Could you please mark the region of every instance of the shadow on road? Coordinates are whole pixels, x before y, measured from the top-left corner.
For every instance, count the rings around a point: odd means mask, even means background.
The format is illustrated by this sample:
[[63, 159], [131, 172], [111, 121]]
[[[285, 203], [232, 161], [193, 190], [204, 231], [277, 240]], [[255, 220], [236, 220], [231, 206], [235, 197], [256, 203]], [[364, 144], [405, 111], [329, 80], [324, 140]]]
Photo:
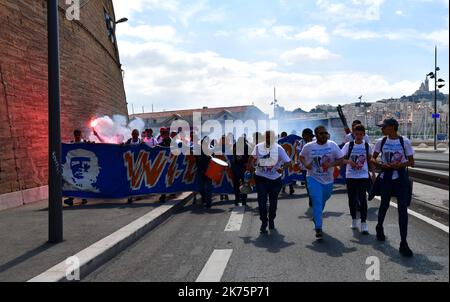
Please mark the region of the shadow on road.
[[314, 241], [311, 245], [305, 246], [308, 248], [316, 252], [321, 253], [325, 253], [332, 257], [341, 257], [345, 254], [350, 253], [357, 251], [357, 249], [353, 247], [354, 248], [349, 248], [345, 246], [342, 242], [335, 238], [325, 233], [324, 236], [323, 241], [319, 242], [320, 241]]
[[[432, 261], [426, 256], [422, 254], [416, 254], [411, 258], [405, 258], [399, 254], [398, 248], [392, 246], [388, 241], [384, 242], [373, 241], [373, 248], [389, 257], [389, 261], [394, 262], [408, 269], [407, 273], [411, 274], [430, 275], [435, 275], [435, 271], [440, 271], [445, 268], [442, 264]], [[414, 250], [413, 246], [410, 247]]]
[[7, 262], [8, 263], [2, 264], [0, 266], [0, 273], [1, 273], [13, 267], [18, 265], [35, 256], [55, 246], [55, 244], [45, 243], [19, 256], [14, 259]]
[[273, 230], [268, 234], [260, 234], [259, 238], [253, 239], [250, 237], [240, 237], [244, 242], [246, 244], [252, 244], [259, 248], [265, 248], [268, 252], [273, 253], [277, 253], [281, 251], [281, 249], [286, 248], [295, 244], [294, 242], [287, 242], [284, 240], [285, 236], [280, 234], [277, 230]]

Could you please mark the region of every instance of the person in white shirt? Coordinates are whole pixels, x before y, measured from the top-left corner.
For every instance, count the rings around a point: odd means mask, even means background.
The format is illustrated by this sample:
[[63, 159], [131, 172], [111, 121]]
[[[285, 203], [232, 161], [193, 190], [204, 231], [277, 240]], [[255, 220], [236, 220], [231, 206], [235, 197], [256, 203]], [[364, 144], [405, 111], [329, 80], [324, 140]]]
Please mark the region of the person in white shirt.
[[333, 171], [335, 166], [340, 166], [343, 162], [344, 155], [336, 143], [328, 140], [328, 133], [325, 126], [318, 126], [315, 130], [316, 141], [305, 145], [300, 155], [300, 160], [301, 162], [307, 170], [307, 184], [312, 202], [316, 236], [319, 241], [323, 238], [322, 225], [322, 214], [326, 204], [326, 201], [331, 197], [334, 181]]
[[[345, 157], [346, 176], [347, 190], [349, 202], [350, 213], [352, 217], [351, 229], [358, 229], [357, 220], [357, 207], [358, 201], [360, 206], [361, 232], [366, 235], [369, 233], [367, 221], [367, 198], [366, 193], [369, 186], [369, 177], [375, 178], [375, 174], [371, 160], [372, 149], [368, 143], [363, 139], [365, 135], [365, 128], [361, 125], [357, 125], [354, 129], [355, 141], [346, 143], [342, 150]], [[372, 175], [368, 174], [370, 169], [372, 171]]]
[[[358, 125], [362, 125], [361, 121], [357, 120], [354, 120], [352, 124], [352, 132], [346, 135], [344, 139], [344, 142], [347, 143], [352, 142], [354, 141], [356, 136], [355, 133], [355, 127]], [[371, 142], [369, 136], [365, 134], [363, 138], [366, 143], [370, 144]]]
[[[267, 131], [265, 137], [265, 142], [257, 144], [254, 149], [248, 163], [248, 167], [251, 172], [255, 172], [255, 177], [259, 208], [260, 218], [262, 222], [260, 230], [262, 234], [266, 234], [268, 224], [271, 231], [275, 229], [274, 221], [276, 217], [276, 213], [278, 200], [278, 196], [282, 187], [282, 176], [286, 168], [289, 167], [291, 160], [282, 146], [276, 143], [276, 136], [274, 131]], [[269, 213], [267, 213], [267, 201], [269, 198]]]
[[146, 135], [144, 139], [143, 140], [146, 145], [152, 148], [156, 147], [158, 145], [158, 141], [153, 137], [153, 130], [151, 129], [146, 129], [145, 131]]
[[[377, 140], [375, 147], [372, 162], [383, 171], [379, 175], [380, 180], [381, 202], [378, 214], [378, 223], [376, 227], [377, 239], [380, 241], [385, 241], [385, 237], [383, 225], [384, 219], [390, 204], [390, 200], [393, 195], [397, 197], [400, 233], [401, 239], [399, 251], [404, 257], [412, 257], [413, 253], [406, 242], [408, 226], [408, 208], [411, 198], [411, 190], [408, 176], [406, 168], [414, 166], [414, 151], [409, 140], [405, 137], [399, 136], [397, 132], [399, 127], [398, 122], [392, 118], [386, 120], [378, 126], [382, 128], [382, 132], [385, 137]], [[380, 154], [380, 162], [377, 161]]]

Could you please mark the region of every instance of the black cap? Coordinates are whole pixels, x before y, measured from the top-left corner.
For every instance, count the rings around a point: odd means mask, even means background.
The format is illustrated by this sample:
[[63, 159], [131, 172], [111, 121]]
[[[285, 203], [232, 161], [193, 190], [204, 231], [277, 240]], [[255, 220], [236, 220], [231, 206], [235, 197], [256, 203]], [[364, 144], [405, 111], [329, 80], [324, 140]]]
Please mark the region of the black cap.
[[309, 128], [307, 128], [303, 130], [302, 135], [302, 136], [305, 135], [309, 135], [314, 138], [315, 136], [313, 130]]
[[393, 118], [388, 118], [390, 119], [386, 119], [382, 122], [384, 123], [379, 124], [378, 127], [382, 127], [393, 126], [399, 127], [399, 124], [397, 120]]

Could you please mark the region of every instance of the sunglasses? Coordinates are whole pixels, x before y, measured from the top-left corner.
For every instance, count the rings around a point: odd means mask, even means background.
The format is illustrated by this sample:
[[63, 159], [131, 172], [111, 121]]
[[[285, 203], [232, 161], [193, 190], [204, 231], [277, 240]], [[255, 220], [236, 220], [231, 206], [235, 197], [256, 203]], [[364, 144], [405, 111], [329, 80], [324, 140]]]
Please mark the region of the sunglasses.
[[330, 133], [326, 132], [320, 132], [318, 133], [316, 134], [321, 136], [323, 135], [327, 135]]

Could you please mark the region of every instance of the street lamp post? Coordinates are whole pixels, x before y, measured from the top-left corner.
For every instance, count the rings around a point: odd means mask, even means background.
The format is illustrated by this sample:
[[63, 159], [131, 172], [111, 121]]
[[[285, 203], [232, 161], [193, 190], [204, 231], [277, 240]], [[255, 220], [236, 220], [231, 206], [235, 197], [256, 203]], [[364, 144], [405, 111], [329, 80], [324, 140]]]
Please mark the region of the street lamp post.
[[442, 79], [438, 79], [437, 72], [441, 70], [440, 69], [437, 65], [437, 45], [435, 48], [435, 69], [434, 73], [430, 72], [427, 76], [434, 80], [435, 81], [434, 100], [434, 118], [433, 116], [434, 123], [434, 149], [436, 152], [437, 148], [437, 89], [443, 88], [445, 85], [445, 81]]
[[276, 115], [276, 109], [278, 106], [278, 102], [276, 98], [276, 88], [274, 88], [274, 101], [270, 103], [272, 104], [269, 104], [274, 106], [274, 120], [277, 116]]
[[59, 48], [59, 37], [58, 0], [49, 0], [47, 12], [48, 16], [48, 104], [49, 150], [49, 170], [48, 174], [49, 194], [49, 243], [59, 243], [63, 241], [63, 226], [62, 203], [62, 187], [61, 154], [61, 139], [60, 106], [60, 71]]

